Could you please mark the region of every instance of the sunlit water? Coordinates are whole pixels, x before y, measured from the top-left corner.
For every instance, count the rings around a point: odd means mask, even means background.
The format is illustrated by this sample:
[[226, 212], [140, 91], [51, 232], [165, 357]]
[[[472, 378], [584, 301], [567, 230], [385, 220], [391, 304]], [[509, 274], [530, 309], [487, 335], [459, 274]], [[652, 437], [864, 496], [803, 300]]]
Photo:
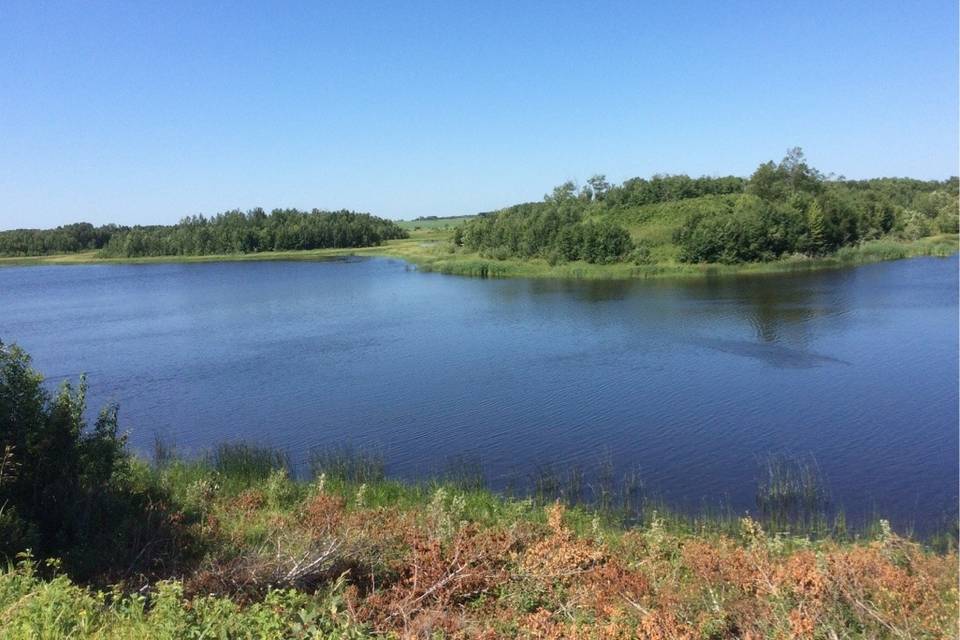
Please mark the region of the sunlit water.
[[116, 400], [134, 448], [148, 452], [156, 435], [191, 453], [225, 440], [244, 440], [284, 447], [300, 457], [309, 447], [346, 443], [383, 452], [391, 474], [411, 478], [437, 471], [454, 454], [480, 458], [492, 484], [502, 487], [543, 464], [591, 466], [610, 458], [618, 472], [638, 466], [648, 491], [682, 508], [753, 508], [759, 461], [773, 451], [813, 457], [827, 480], [834, 500], [853, 517], [882, 513], [901, 527], [926, 528], [956, 514], [958, 461], [958, 286], [956, 258], [909, 260], [813, 274], [653, 282], [483, 280], [420, 273], [392, 260], [0, 268], [0, 340], [21, 344], [52, 382], [88, 373], [91, 408]]

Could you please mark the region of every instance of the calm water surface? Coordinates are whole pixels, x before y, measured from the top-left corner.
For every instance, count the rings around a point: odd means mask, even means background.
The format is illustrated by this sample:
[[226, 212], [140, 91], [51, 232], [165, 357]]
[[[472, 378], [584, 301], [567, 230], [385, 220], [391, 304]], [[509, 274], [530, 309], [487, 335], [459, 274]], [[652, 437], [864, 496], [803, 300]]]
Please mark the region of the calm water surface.
[[22, 344], [52, 382], [88, 373], [92, 408], [116, 400], [134, 447], [148, 452], [156, 434], [190, 452], [227, 440], [249, 440], [295, 450], [346, 442], [383, 451], [391, 473], [410, 478], [435, 471], [452, 455], [479, 456], [492, 483], [502, 486], [542, 464], [593, 464], [610, 457], [618, 468], [639, 467], [648, 490], [684, 508], [726, 504], [739, 511], [753, 507], [759, 460], [772, 452], [814, 456], [837, 502], [852, 516], [882, 513], [901, 526], [923, 529], [956, 513], [958, 464], [958, 283], [956, 258], [909, 260], [813, 274], [680, 281], [614, 282], [472, 279], [420, 273], [392, 260], [0, 268], [0, 340]]

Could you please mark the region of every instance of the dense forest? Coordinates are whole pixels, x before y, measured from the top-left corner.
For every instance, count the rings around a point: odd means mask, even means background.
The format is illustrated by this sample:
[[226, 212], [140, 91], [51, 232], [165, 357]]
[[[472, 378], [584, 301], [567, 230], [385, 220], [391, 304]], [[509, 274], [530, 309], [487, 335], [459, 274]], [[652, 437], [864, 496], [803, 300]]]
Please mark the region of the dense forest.
[[732, 176], [691, 178], [685, 175], [658, 175], [648, 179], [634, 178], [613, 186], [600, 174], [579, 188], [571, 181], [557, 187], [539, 203], [526, 203], [476, 217], [455, 234], [454, 243], [493, 259], [542, 257], [552, 263], [575, 260], [600, 263], [628, 260], [643, 263], [651, 260], [649, 243], [643, 236], [652, 224], [671, 230], [665, 241], [675, 245], [673, 257], [682, 262], [735, 263], [770, 260], [793, 254], [820, 256], [850, 245], [886, 236], [915, 239], [937, 233], [956, 233], [958, 228], [958, 180], [924, 181], [902, 178], [886, 178], [856, 181], [826, 176], [807, 164], [801, 149], [791, 149], [780, 163], [765, 162], [747, 179]]
[[127, 257], [225, 254], [270, 251], [376, 246], [387, 240], [406, 237], [408, 233], [391, 221], [366, 214], [347, 211], [327, 212], [316, 210], [306, 212], [293, 209], [276, 209], [269, 213], [257, 208], [244, 213], [238, 210], [225, 212], [208, 218], [201, 215], [188, 217], [173, 225], [123, 227], [115, 225], [96, 227], [86, 223], [68, 225], [49, 230], [24, 229], [0, 232], [0, 255], [16, 256], [43, 255], [97, 250], [102, 257]]

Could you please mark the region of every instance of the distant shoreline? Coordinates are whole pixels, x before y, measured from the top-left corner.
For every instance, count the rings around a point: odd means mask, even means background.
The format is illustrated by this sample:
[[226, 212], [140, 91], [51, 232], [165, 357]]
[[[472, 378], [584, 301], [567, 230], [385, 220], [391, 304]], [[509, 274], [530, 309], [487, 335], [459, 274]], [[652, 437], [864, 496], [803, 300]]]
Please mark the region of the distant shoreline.
[[942, 234], [914, 240], [878, 239], [853, 247], [844, 247], [832, 255], [816, 258], [793, 256], [774, 261], [733, 264], [665, 262], [639, 265], [621, 262], [610, 264], [591, 264], [580, 261], [549, 265], [546, 260], [493, 259], [455, 249], [447, 242], [449, 233], [444, 229], [415, 230], [409, 239], [387, 241], [383, 245], [369, 247], [186, 256], [157, 256], [126, 258], [100, 258], [95, 251], [42, 256], [0, 257], [0, 267], [21, 266], [107, 264], [151, 264], [262, 261], [316, 261], [353, 256], [400, 258], [423, 271], [474, 277], [588, 279], [643, 279], [665, 277], [706, 277], [722, 275], [788, 273], [829, 269], [922, 256], [947, 257], [959, 252], [958, 234]]

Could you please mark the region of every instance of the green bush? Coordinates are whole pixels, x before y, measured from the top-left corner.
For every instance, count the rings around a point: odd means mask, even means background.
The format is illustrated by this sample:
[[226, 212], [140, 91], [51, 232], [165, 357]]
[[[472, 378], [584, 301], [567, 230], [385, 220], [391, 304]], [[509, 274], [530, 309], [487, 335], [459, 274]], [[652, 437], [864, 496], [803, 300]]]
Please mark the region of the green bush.
[[9, 558], [29, 547], [41, 557], [63, 557], [67, 569], [80, 578], [120, 571], [147, 570], [141, 551], [150, 544], [153, 558], [168, 560], [179, 555], [186, 548], [165, 508], [165, 496], [157, 487], [138, 481], [125, 449], [125, 437], [118, 432], [117, 406], [103, 408], [92, 428], [84, 420], [86, 385], [83, 377], [76, 387], [67, 382], [53, 395], [44, 388], [42, 376], [31, 368], [29, 356], [18, 346], [0, 344], [0, 450], [4, 451], [3, 468], [0, 478], [0, 555]]
[[469, 249], [502, 261], [511, 257], [525, 259], [537, 257], [544, 258], [552, 265], [567, 261], [583, 260], [590, 263], [610, 263], [622, 260], [634, 246], [629, 234], [621, 225], [604, 220], [598, 222], [585, 220], [586, 203], [569, 195], [555, 195], [545, 202], [520, 205], [474, 219], [464, 225], [463, 244]]
[[638, 242], [628, 256], [629, 261], [636, 265], [645, 265], [654, 263], [650, 248], [646, 243]]
[[733, 263], [776, 259], [785, 253], [795, 252], [808, 231], [802, 213], [785, 204], [772, 203], [751, 195], [743, 195], [731, 209], [711, 214], [700, 214], [689, 217], [676, 233], [675, 240], [679, 246], [681, 260], [688, 262], [708, 262]]
[[745, 195], [738, 198], [733, 206], [718, 200], [714, 211], [697, 210], [690, 213], [675, 233], [674, 240], [679, 246], [679, 258], [686, 262], [710, 262], [733, 263], [770, 260], [794, 253], [817, 256], [895, 233], [906, 239], [920, 239], [942, 228], [948, 232], [956, 227], [956, 179], [940, 182], [890, 178], [862, 181], [830, 180], [808, 165], [799, 149], [792, 149], [778, 165], [770, 161], [760, 166], [747, 183]]
[[[32, 640], [36, 638], [134, 638], [176, 640], [183, 638], [288, 639], [345, 639], [370, 637], [361, 626], [352, 623], [346, 613], [342, 593], [344, 585], [341, 580], [322, 593], [314, 595], [288, 589], [271, 589], [261, 601], [243, 607], [227, 598], [211, 596], [185, 597], [180, 581], [159, 581], [146, 593], [125, 594], [118, 591], [107, 592], [90, 590], [79, 586], [62, 574], [48, 580], [41, 579], [32, 558], [26, 556], [15, 566], [0, 572], [0, 625], [3, 637], [12, 640]], [[56, 569], [56, 563], [48, 563], [42, 574]]]

